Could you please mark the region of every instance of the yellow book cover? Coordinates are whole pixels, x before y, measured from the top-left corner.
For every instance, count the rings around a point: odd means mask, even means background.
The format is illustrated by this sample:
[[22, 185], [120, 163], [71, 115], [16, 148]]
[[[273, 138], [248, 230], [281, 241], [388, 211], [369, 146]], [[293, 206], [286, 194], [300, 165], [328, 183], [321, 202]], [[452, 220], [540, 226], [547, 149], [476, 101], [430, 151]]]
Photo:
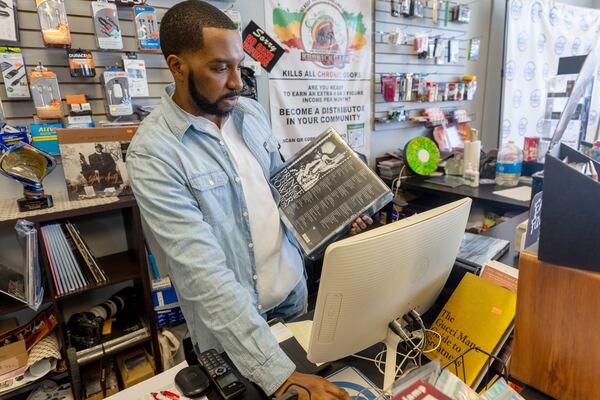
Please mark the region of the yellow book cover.
[[[505, 336], [514, 319], [516, 311], [516, 294], [468, 272], [463, 278], [430, 328], [440, 334], [443, 342], [435, 352], [426, 353], [430, 359], [440, 358], [442, 365], [452, 360], [463, 351], [470, 347], [476, 346], [492, 354]], [[474, 383], [487, 362], [488, 356], [480, 352], [472, 351], [465, 355], [463, 360], [458, 360], [456, 369], [452, 365], [449, 369], [470, 386]]]

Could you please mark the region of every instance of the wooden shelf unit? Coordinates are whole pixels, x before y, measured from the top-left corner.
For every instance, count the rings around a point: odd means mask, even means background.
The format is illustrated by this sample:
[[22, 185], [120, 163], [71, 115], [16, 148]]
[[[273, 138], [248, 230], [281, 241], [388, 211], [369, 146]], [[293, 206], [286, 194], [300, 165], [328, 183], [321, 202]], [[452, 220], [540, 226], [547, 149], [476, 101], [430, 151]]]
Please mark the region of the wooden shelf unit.
[[[139, 310], [139, 314], [148, 329], [149, 335], [123, 344], [108, 352], [114, 354], [135, 346], [149, 343], [158, 373], [162, 366], [156, 323], [151, 294], [151, 282], [148, 272], [141, 220], [138, 207], [133, 196], [126, 196], [115, 201], [104, 204], [91, 204], [86, 206], [79, 202], [77, 208], [65, 209], [64, 205], [55, 212], [44, 211], [37, 213], [26, 213], [23, 217], [11, 218], [0, 221], [0, 229], [12, 229], [19, 218], [34, 222], [39, 230], [46, 223], [63, 221], [69, 219], [77, 225], [77, 221], [81, 221], [88, 218], [96, 218], [111, 214], [117, 214], [122, 218], [128, 250], [114, 253], [97, 258], [97, 262], [107, 275], [106, 282], [61, 295], [56, 293], [53, 279], [42, 235], [38, 235], [39, 243], [40, 264], [45, 285], [45, 304], [49, 303], [59, 321], [56, 331], [63, 356], [67, 361], [69, 376], [75, 400], [81, 400], [81, 380], [72, 376], [79, 373], [79, 365], [77, 357], [68, 357], [69, 347], [66, 321], [63, 313], [65, 304], [101, 288], [107, 288], [120, 283], [131, 281], [140, 301], [136, 306]], [[26, 306], [0, 293], [0, 315], [25, 310]], [[2, 399], [11, 399], [18, 394], [22, 394], [26, 389], [20, 388], [13, 392], [2, 394]], [[38, 381], [28, 384], [31, 386]], [[92, 361], [88, 359], [85, 364]]]

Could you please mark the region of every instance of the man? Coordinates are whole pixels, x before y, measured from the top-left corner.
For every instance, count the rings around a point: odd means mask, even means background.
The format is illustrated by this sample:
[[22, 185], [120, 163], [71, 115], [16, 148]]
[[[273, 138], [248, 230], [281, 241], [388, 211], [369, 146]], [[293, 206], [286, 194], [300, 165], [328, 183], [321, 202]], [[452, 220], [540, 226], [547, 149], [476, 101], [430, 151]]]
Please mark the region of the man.
[[[301, 255], [281, 223], [277, 207], [278, 199], [269, 186], [268, 178], [281, 164], [277, 141], [272, 134], [267, 115], [256, 101], [238, 97], [243, 87], [239, 71], [244, 57], [241, 39], [232, 21], [216, 8], [200, 0], [188, 0], [174, 6], [163, 17], [160, 28], [161, 48], [176, 84], [167, 87], [159, 107], [146, 118], [133, 139], [127, 153], [127, 166], [131, 184], [146, 224], [166, 256], [170, 276], [176, 288], [192, 339], [202, 352], [210, 348], [225, 350], [241, 373], [257, 384], [269, 395], [278, 395], [289, 389], [297, 390], [302, 398], [349, 398], [345, 391], [319, 377], [297, 373], [294, 365], [280, 348], [265, 321], [273, 317], [291, 319], [306, 312], [306, 286]], [[353, 231], [366, 228], [369, 218], [365, 217], [353, 223]]]

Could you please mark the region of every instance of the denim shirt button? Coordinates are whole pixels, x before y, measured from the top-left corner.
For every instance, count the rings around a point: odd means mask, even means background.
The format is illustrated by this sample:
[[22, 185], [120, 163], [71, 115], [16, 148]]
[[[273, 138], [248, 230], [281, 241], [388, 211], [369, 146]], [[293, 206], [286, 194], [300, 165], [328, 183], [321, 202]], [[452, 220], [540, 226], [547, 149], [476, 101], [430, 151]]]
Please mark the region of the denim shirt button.
[[224, 146], [225, 144], [223, 140], [220, 140], [219, 143], [221, 146]]
[[235, 182], [240, 182], [240, 178], [237, 176], [234, 178]]
[[252, 279], [256, 281], [258, 278], [258, 276], [257, 275], [253, 275]]
[[248, 212], [246, 211], [244, 211], [242, 215], [245, 217], [248, 217]]
[[257, 307], [258, 310], [262, 310], [262, 305], [259, 304]]
[[253, 248], [254, 246], [254, 245], [252, 242], [248, 244], [249, 249], [250, 248]]

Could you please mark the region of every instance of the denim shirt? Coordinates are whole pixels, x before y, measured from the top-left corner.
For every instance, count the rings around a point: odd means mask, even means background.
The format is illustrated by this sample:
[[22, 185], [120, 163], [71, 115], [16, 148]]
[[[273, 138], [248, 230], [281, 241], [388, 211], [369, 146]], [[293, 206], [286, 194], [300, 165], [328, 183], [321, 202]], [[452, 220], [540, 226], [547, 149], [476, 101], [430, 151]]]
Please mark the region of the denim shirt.
[[[258, 308], [259, 301], [255, 278], [256, 268], [249, 222], [242, 188], [224, 143], [214, 136], [196, 129], [186, 115], [170, 98], [175, 86], [170, 84], [163, 93], [161, 103], [141, 124], [128, 149], [126, 163], [131, 185], [144, 220], [166, 257], [169, 274], [177, 291], [179, 301], [193, 340], [202, 351], [211, 348], [225, 351], [242, 374], [257, 384], [268, 394], [272, 394], [295, 371], [295, 366], [280, 348]], [[281, 165], [278, 143], [272, 133], [268, 117], [262, 107], [252, 99], [240, 98], [230, 117], [252, 153], [258, 161], [267, 180]], [[271, 185], [274, 200], [279, 204], [279, 196]]]

